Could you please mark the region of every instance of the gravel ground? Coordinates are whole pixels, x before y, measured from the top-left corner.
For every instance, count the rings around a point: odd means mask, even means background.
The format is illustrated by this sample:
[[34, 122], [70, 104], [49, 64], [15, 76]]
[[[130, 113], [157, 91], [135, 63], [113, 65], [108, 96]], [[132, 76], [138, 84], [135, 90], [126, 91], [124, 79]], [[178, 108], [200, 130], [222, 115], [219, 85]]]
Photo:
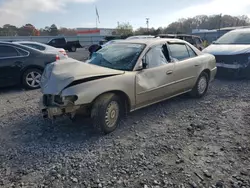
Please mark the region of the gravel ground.
[[175, 187], [180, 188], [191, 187], [195, 188], [203, 187], [207, 188], [217, 187], [250, 188], [250, 180], [250, 81], [231, 81], [215, 80], [211, 85], [208, 94], [202, 99], [192, 99], [186, 96], [181, 96], [132, 113], [121, 124], [114, 133], [104, 136], [92, 129], [88, 122], [80, 118], [74, 123], [67, 119], [59, 119], [52, 123], [43, 120], [38, 107], [38, 100], [41, 95], [39, 90], [33, 91], [21, 91], [21, 89], [0, 89], [0, 100], [0, 187], [6, 188], [13, 187], [28, 187], [32, 188], [53, 187], [115, 187], [148, 188]]

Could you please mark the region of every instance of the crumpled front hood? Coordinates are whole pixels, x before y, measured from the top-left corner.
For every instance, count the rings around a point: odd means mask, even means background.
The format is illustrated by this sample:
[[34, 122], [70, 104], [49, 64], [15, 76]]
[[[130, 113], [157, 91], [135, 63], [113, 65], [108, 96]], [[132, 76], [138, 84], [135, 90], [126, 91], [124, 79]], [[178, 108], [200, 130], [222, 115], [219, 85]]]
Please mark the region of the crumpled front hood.
[[93, 77], [100, 76], [106, 76], [104, 75], [110, 76], [122, 74], [125, 72], [123, 71], [117, 70], [101, 67], [75, 60], [76, 59], [69, 58], [64, 60], [63, 60], [52, 63], [46, 66], [46, 67], [42, 76], [40, 86], [41, 84], [41, 90], [43, 94], [49, 94], [58, 95], [63, 89], [74, 81]]
[[203, 50], [202, 52], [207, 53], [209, 53], [213, 55], [234, 55], [239, 54], [250, 53], [250, 45], [224, 45], [216, 44], [212, 44]]

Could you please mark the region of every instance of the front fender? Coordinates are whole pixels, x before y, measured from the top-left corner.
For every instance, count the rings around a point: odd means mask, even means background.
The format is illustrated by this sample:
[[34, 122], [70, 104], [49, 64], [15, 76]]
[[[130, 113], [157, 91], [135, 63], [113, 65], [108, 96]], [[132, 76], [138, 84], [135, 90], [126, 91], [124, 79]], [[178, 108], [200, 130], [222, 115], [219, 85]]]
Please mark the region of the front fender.
[[120, 91], [126, 94], [130, 100], [131, 106], [134, 106], [135, 102], [135, 77], [132, 73], [129, 75], [128, 74], [115, 76], [101, 79], [83, 83], [81, 83], [65, 89], [62, 91], [61, 96], [66, 96], [75, 95], [79, 98], [75, 101], [75, 105], [79, 105], [88, 104], [92, 103], [99, 95], [112, 91]]

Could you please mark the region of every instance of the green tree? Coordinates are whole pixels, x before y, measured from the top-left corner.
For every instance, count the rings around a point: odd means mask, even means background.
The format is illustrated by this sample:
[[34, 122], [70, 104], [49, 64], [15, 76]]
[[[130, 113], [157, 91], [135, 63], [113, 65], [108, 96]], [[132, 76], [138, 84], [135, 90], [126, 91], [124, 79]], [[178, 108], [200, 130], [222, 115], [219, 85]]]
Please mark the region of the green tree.
[[237, 17], [228, 15], [222, 15], [224, 16], [218, 15], [207, 16], [205, 15], [199, 15], [192, 18], [185, 18], [179, 19], [179, 20], [168, 25], [168, 27], [164, 29], [164, 33], [191, 33], [193, 28], [194, 29], [216, 29], [225, 27], [244, 26], [250, 25], [250, 21], [248, 17], [245, 15]]
[[59, 31], [56, 25], [54, 24], [52, 24], [49, 29], [49, 34], [52, 36], [57, 36], [59, 33]]
[[122, 36], [123, 37], [127, 37], [133, 35], [133, 29], [132, 25], [128, 22], [127, 23], [123, 23], [119, 24], [117, 28], [116, 27], [117, 34]]

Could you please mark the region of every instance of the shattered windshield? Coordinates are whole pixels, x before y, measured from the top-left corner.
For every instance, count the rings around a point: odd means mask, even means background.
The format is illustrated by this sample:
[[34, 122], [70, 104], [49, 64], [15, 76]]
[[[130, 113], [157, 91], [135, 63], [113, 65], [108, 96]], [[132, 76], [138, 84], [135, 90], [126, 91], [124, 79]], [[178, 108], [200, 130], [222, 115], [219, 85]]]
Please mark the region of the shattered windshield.
[[87, 63], [96, 65], [117, 70], [132, 71], [135, 65], [138, 58], [145, 47], [145, 45], [143, 44], [122, 43], [114, 43], [109, 45], [108, 45], [103, 48], [95, 53], [93, 54], [91, 59], [87, 61]]
[[213, 43], [216, 44], [250, 44], [250, 32], [241, 32], [237, 31], [239, 32], [231, 32], [227, 33], [220, 38], [215, 42]]

